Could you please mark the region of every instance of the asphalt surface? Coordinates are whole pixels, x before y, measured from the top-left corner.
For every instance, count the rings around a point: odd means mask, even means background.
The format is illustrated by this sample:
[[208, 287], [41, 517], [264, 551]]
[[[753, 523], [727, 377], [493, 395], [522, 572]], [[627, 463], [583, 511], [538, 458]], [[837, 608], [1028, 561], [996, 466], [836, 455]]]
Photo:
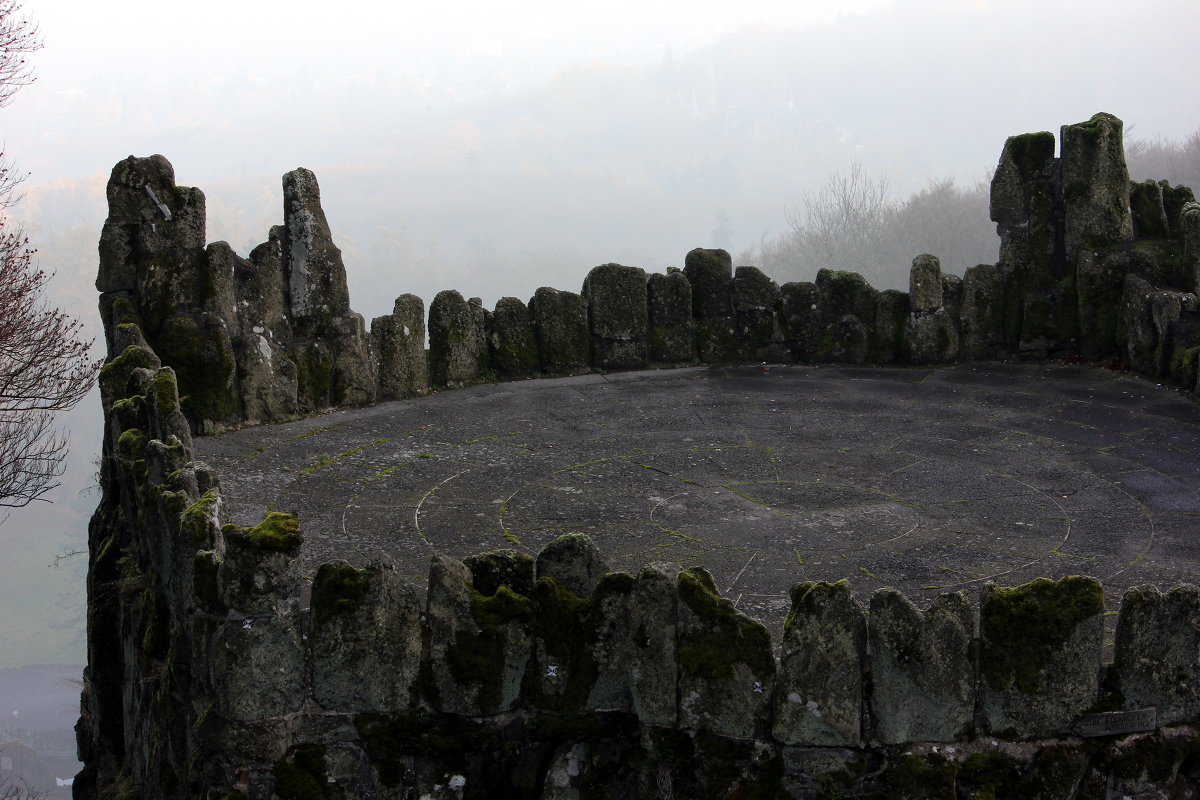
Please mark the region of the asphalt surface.
[[1103, 581], [1111, 609], [1127, 587], [1150, 582], [1163, 588], [1200, 578], [1200, 403], [1144, 379], [1093, 367], [1059, 364], [974, 363], [944, 368], [900, 369], [796, 366], [689, 368], [483, 385], [196, 440], [197, 457], [217, 467], [232, 521], [251, 526], [269, 509], [300, 514], [307, 576], [324, 560], [390, 561], [423, 592], [430, 555], [436, 550], [457, 557], [509, 547], [533, 554], [564, 531], [592, 536], [613, 569], [635, 571], [650, 563], [674, 570], [700, 564], [712, 572], [723, 594], [778, 633], [794, 582], [847, 578], [860, 600], [882, 585], [897, 587], [920, 604], [947, 589], [977, 591], [987, 580], [1014, 586], [1040, 576], [1091, 575]]

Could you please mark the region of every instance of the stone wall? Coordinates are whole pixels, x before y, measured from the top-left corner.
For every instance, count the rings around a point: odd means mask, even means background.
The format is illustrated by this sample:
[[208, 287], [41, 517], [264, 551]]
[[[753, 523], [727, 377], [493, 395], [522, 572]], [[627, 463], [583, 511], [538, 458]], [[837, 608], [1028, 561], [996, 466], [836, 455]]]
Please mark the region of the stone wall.
[[611, 573], [588, 539], [565, 536], [534, 558], [513, 551], [433, 561], [424, 598], [384, 566], [323, 565], [311, 576], [300, 575], [301, 523], [290, 514], [270, 513], [251, 529], [226, 524], [218, 475], [193, 459], [192, 434], [480, 381], [614, 369], [753, 360], [896, 364], [1075, 354], [1123, 362], [1194, 390], [1200, 349], [1200, 209], [1186, 188], [1128, 182], [1115, 117], [1064, 127], [1059, 159], [1050, 133], [1009, 138], [993, 183], [992, 213], [1001, 234], [1000, 261], [951, 276], [928, 254], [913, 259], [909, 292], [877, 291], [856, 274], [822, 270], [814, 281], [777, 285], [754, 267], [734, 267], [724, 250], [694, 250], [682, 270], [656, 275], [616, 264], [595, 268], [578, 294], [543, 287], [529, 302], [504, 297], [492, 312], [450, 290], [429, 304], [427, 353], [423, 302], [407, 294], [367, 332], [349, 304], [341, 258], [330, 238], [313, 174], [301, 169], [284, 176], [284, 223], [244, 260], [222, 243], [203, 246], [203, 195], [176, 185], [165, 158], [126, 159], [112, 171], [98, 282], [110, 360], [99, 376], [105, 420], [99, 505], [89, 528], [88, 665], [77, 736], [84, 768], [75, 785], [76, 797], [352, 797], [1101, 796], [1190, 789], [1199, 778], [1200, 589], [1131, 588], [1120, 607], [1112, 663], [1103, 663], [1103, 599], [1097, 581], [1082, 577], [984, 589], [977, 607], [963, 594], [945, 594], [921, 611], [895, 591], [878, 591], [861, 607], [844, 584], [797, 584], [781, 643], [721, 597], [706, 571]]

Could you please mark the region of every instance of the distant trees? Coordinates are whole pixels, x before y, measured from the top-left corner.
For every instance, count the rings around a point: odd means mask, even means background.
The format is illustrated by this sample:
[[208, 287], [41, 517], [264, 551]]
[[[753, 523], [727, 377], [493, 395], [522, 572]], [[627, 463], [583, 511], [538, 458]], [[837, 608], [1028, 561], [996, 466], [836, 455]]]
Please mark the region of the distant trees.
[[927, 252], [938, 256], [945, 268], [958, 273], [978, 263], [994, 263], [997, 259], [999, 241], [989, 215], [989, 186], [984, 180], [967, 187], [959, 187], [952, 178], [939, 180], [903, 201], [891, 198], [887, 177], [869, 177], [857, 161], [847, 173], [835, 172], [818, 192], [805, 198], [801, 209], [786, 212], [789, 231], [771, 240], [764, 237], [759, 246], [738, 256], [745, 263], [757, 263], [770, 274], [792, 279], [811, 279], [819, 269], [828, 267], [859, 272], [878, 288], [906, 288], [912, 257]]
[[1152, 141], [1136, 139], [1127, 140], [1125, 146], [1127, 163], [1132, 179], [1139, 181], [1148, 180], [1167, 180], [1173, 184], [1182, 184], [1200, 193], [1200, 127], [1182, 140], [1171, 140], [1160, 138]]
[[[56, 486], [56, 479], [62, 475], [68, 440], [52, 426], [55, 413], [73, 407], [90, 389], [101, 362], [87, 359], [92, 342], [80, 340], [81, 324], [48, 304], [43, 295], [49, 275], [34, 265], [34, 253], [22, 231], [13, 227], [5, 211], [20, 198], [15, 191], [24, 178], [0, 152], [0, 506], [22, 507]], [[15, 93], [33, 80], [24, 56], [42, 47], [36, 26], [18, 13], [21, 5], [13, 0], [0, 0], [0, 108], [10, 103]]]

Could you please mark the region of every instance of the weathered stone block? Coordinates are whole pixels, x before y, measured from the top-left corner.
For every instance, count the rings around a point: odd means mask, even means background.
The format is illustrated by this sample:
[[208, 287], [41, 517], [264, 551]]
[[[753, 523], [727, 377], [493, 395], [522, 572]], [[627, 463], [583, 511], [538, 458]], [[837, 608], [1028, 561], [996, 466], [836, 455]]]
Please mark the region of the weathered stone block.
[[487, 343], [481, 310], [471, 306], [456, 290], [444, 290], [436, 295], [429, 308], [429, 368], [431, 384], [437, 386], [460, 386], [482, 380], [487, 366]]
[[881, 364], [892, 364], [905, 361], [908, 353], [907, 336], [907, 323], [910, 312], [909, 294], [895, 290], [886, 290], [880, 293], [875, 316], [873, 329], [875, 338], [873, 343], [874, 363]]
[[1154, 287], [1138, 274], [1126, 275], [1123, 286], [1118, 334], [1119, 345], [1125, 361], [1140, 372], [1150, 373], [1154, 370], [1155, 352], [1158, 344], [1156, 328], [1151, 313], [1151, 300], [1155, 292]]
[[316, 702], [328, 711], [364, 711], [387, 712], [406, 709], [409, 705], [412, 685], [418, 674], [422, 649], [420, 604], [414, 589], [401, 581], [394, 569], [375, 563], [360, 571], [348, 564], [326, 564], [319, 568], [313, 581], [311, 606], [312, 622], [311, 637], [314, 696]]
[[1150, 179], [1142, 182], [1130, 182], [1129, 187], [1129, 199], [1134, 235], [1140, 238], [1166, 238], [1169, 234], [1169, 226], [1165, 209], [1162, 185]]
[[704, 363], [728, 362], [736, 360], [737, 346], [735, 331], [736, 322], [732, 304], [732, 259], [725, 250], [697, 248], [689, 252], [685, 259], [684, 275], [691, 285], [693, 329], [696, 356]]
[[301, 332], [309, 325], [318, 326], [325, 320], [343, 315], [350, 310], [345, 271], [340, 251], [333, 243], [331, 232], [320, 201], [320, 191], [315, 175], [308, 169], [298, 167], [283, 176], [284, 218], [282, 248], [285, 283], [290, 315]]
[[535, 573], [537, 578], [548, 577], [563, 585], [577, 596], [584, 597], [590, 596], [603, 575], [610, 570], [596, 545], [585, 534], [571, 533], [560, 536], [541, 550], [536, 558]]
[[738, 266], [735, 271], [733, 282], [733, 303], [734, 307], [739, 360], [770, 361], [790, 360], [790, 353], [784, 344], [782, 335], [776, 322], [776, 314], [780, 298], [780, 290], [777, 284], [754, 266]]
[[1004, 344], [1002, 320], [1003, 308], [1003, 287], [997, 268], [993, 265], [979, 265], [966, 270], [963, 279], [963, 301], [960, 313], [960, 356], [965, 359], [980, 359], [988, 357], [994, 348]]
[[1006, 141], [998, 165], [991, 182], [990, 209], [991, 219], [997, 223], [1003, 235], [1004, 229], [1034, 221], [1041, 223], [1048, 221], [1053, 205], [1051, 182], [1054, 168], [1056, 139], [1051, 132], [1038, 132], [1009, 137]]
[[910, 271], [909, 292], [911, 306], [914, 313], [931, 312], [943, 307], [943, 286], [939, 258], [929, 254], [924, 254], [914, 257]]
[[957, 359], [959, 352], [959, 332], [954, 320], [942, 307], [936, 311], [909, 315], [906, 327], [906, 341], [908, 348], [908, 360], [914, 364], [948, 363]]
[[768, 632], [762, 625], [737, 611], [729, 601], [721, 597], [709, 573], [698, 567], [681, 572], [677, 577], [678, 604], [680, 726], [738, 738], [750, 738], [764, 735], [775, 683], [775, 664]]
[[371, 326], [372, 349], [377, 361], [378, 395], [382, 401], [422, 395], [428, 391], [428, 369], [425, 350], [424, 302], [414, 294], [403, 294], [395, 300], [393, 313], [373, 320]]
[[815, 283], [818, 294], [817, 305], [821, 317], [826, 320], [835, 320], [847, 314], [852, 314], [865, 323], [870, 323], [873, 319], [879, 296], [879, 291], [872, 287], [860, 273], [836, 270], [822, 269], [818, 271]]
[[647, 566], [636, 576], [629, 605], [629, 630], [633, 633], [635, 645], [629, 655], [629, 682], [633, 709], [642, 723], [648, 725], [674, 726], [679, 719], [678, 698], [678, 630], [678, 594], [671, 576]]
[[623, 572], [603, 576], [592, 593], [581, 597], [552, 577], [540, 577], [531, 593], [535, 608], [532, 620], [532, 658], [522, 693], [522, 701], [539, 708], [560, 712], [608, 710], [632, 711], [629, 663], [633, 648], [632, 632], [629, 626], [630, 597], [635, 578]]
[[868, 632], [870, 644], [872, 681], [869, 701], [875, 722], [875, 738], [886, 744], [932, 741], [957, 741], [967, 734], [973, 721], [975, 679], [972, 649], [974, 622], [972, 605], [964, 592], [939, 595], [926, 611], [920, 611], [901, 593], [893, 589], [879, 589], [871, 597]]
[[1190, 278], [1190, 284], [1184, 287], [1195, 293], [1200, 294], [1200, 203], [1188, 202], [1183, 207], [1178, 218], [1178, 222], [1182, 247], [1182, 255], [1183, 271], [1185, 278]]
[[782, 647], [781, 666], [775, 705], [774, 738], [785, 744], [838, 745], [856, 746], [861, 742], [863, 699], [863, 664], [867, 635], [865, 614], [853, 598], [846, 581], [834, 583], [799, 583], [791, 591], [792, 607], [786, 621]]
[[1156, 707], [1158, 726], [1193, 723], [1200, 714], [1200, 627], [1200, 590], [1194, 584], [1175, 586], [1164, 594], [1155, 587], [1148, 585], [1131, 588], [1124, 595], [1116, 628], [1114, 664], [1124, 707], [1128, 709]]
[[804, 362], [814, 360], [821, 337], [821, 319], [818, 305], [819, 295], [816, 285], [811, 282], [787, 282], [781, 288], [779, 322], [785, 341], [796, 361]]
[[1159, 182], [1163, 197], [1164, 212], [1167, 220], [1169, 236], [1178, 238], [1180, 234], [1180, 215], [1185, 205], [1196, 200], [1193, 190], [1187, 186], [1179, 185], [1171, 187], [1165, 179]]
[[1047, 288], [1027, 291], [1022, 298], [1021, 324], [1018, 342], [1019, 350], [1025, 355], [1044, 358], [1056, 351], [1078, 349], [1078, 305], [1074, 277]]
[[534, 338], [532, 324], [528, 307], [516, 297], [503, 297], [498, 301], [490, 320], [488, 338], [491, 365], [499, 379], [513, 379], [531, 377], [537, 369], [537, 348]]
[[1096, 702], [1098, 673], [1103, 637], [1103, 592], [1098, 580], [1073, 576], [1054, 581], [1042, 578], [1019, 587], [1005, 589], [988, 582], [981, 593], [980, 622], [981, 650], [980, 658], [983, 728], [994, 735], [1022, 739], [1066, 734], [1078, 718]]
[[584, 280], [583, 294], [587, 301], [593, 365], [602, 369], [627, 369], [643, 367], [647, 364], [648, 312], [647, 277], [643, 269], [615, 264], [607, 264], [593, 268]]
[[1064, 209], [1064, 245], [1067, 264], [1074, 264], [1079, 253], [1085, 248], [1100, 249], [1131, 239], [1133, 235], [1133, 223], [1130, 211], [1129, 177], [1124, 154], [1122, 121], [1111, 114], [1097, 113], [1086, 122], [1062, 126], [1060, 135], [1062, 144], [1061, 172]]
[[513, 591], [507, 585], [500, 585], [492, 596], [484, 595], [474, 589], [470, 570], [462, 563], [436, 553], [431, 562], [425, 618], [429, 631], [423, 662], [428, 670], [428, 685], [423, 687], [425, 699], [442, 712], [472, 716], [509, 710], [517, 700], [530, 656], [530, 643], [527, 627], [533, 617], [534, 606], [530, 599]]
[[221, 624], [211, 646], [211, 682], [214, 711], [231, 720], [240, 721], [267, 720], [299, 711], [305, 700], [305, 659], [297, 608], [281, 608], [278, 613], [228, 620]]
[[964, 294], [963, 279], [953, 274], [945, 273], [942, 277], [942, 286], [943, 306], [949, 315], [957, 321], [959, 321]]
[[537, 290], [529, 305], [541, 372], [550, 375], [569, 375], [587, 371], [590, 366], [590, 349], [586, 303], [580, 295], [544, 287]]
[[680, 270], [666, 274], [656, 273], [649, 276], [647, 283], [648, 307], [648, 352], [650, 361], [655, 364], [674, 365], [690, 363], [693, 359], [692, 304], [690, 282]]
[[501, 550], [469, 556], [462, 561], [470, 569], [472, 584], [475, 590], [485, 596], [494, 595], [500, 586], [504, 585], [518, 594], [528, 596], [532, 593], [534, 582], [534, 559], [527, 554], [514, 550]]

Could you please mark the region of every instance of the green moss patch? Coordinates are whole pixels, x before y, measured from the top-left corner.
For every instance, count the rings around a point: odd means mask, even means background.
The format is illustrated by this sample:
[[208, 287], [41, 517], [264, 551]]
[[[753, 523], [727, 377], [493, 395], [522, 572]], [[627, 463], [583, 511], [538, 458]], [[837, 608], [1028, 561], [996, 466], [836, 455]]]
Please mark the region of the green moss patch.
[[303, 539], [300, 533], [298, 516], [282, 512], [267, 512], [259, 524], [250, 528], [245, 528], [232, 524], [225, 525], [221, 530], [227, 538], [233, 538], [261, 551], [268, 552], [294, 553], [302, 543]]
[[529, 599], [514, 592], [506, 586], [501, 585], [493, 596], [484, 596], [471, 588], [471, 613], [480, 631], [473, 635], [461, 634], [447, 650], [447, 666], [452, 677], [461, 684], [478, 685], [478, 705], [483, 713], [491, 713], [499, 709], [502, 696], [503, 667], [508, 638], [508, 626], [512, 623], [525, 625], [533, 618], [534, 606]]
[[981, 673], [990, 687], [1002, 691], [1014, 685], [1020, 692], [1035, 693], [1042, 688], [1042, 673], [1053, 657], [1060, 653], [1081, 623], [1104, 612], [1102, 587], [1095, 579], [1069, 575], [1057, 581], [1041, 578], [1019, 587], [1011, 588], [992, 587], [984, 595], [980, 609], [983, 646], [981, 657]]
[[689, 637], [679, 650], [681, 668], [690, 676], [710, 681], [730, 680], [733, 676], [734, 663], [745, 663], [756, 676], [773, 676], [775, 667], [768, 633], [763, 626], [737, 612], [730, 601], [720, 597], [710, 573], [700, 568], [692, 568], [680, 573], [677, 578], [677, 586], [680, 598], [700, 621], [701, 629]]

